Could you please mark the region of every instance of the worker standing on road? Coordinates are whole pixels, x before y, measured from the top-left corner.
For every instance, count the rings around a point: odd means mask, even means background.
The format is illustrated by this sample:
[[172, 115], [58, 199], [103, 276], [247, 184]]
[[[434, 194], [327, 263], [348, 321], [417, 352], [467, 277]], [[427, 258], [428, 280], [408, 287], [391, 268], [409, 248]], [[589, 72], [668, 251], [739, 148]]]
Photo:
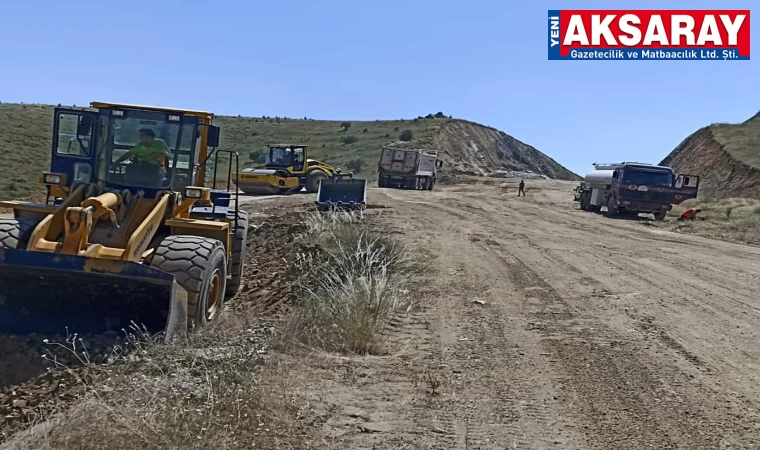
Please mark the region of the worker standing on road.
[[678, 219], [678, 221], [691, 220], [695, 220], [698, 212], [699, 213], [703, 211], [700, 209], [692, 209], [694, 208], [684, 211]]
[[524, 195], [525, 197], [525, 189], [524, 191], [525, 185], [524, 180], [521, 179], [520, 183], [519, 184], [518, 195], [519, 197], [521, 193], [523, 197]]

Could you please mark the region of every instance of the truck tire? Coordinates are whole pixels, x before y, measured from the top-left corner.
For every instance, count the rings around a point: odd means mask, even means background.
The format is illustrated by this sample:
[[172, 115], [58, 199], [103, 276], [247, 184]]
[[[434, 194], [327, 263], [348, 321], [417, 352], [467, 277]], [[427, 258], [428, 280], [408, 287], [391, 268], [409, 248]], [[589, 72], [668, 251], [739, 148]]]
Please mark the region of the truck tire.
[[654, 213], [654, 219], [657, 221], [662, 221], [666, 218], [668, 211], [666, 210], [664, 211], [659, 211]]
[[436, 181], [436, 178], [434, 177], [430, 178], [429, 177], [429, 181], [427, 190], [432, 191]]
[[608, 197], [607, 206], [607, 216], [610, 217], [614, 217], [618, 215], [619, 211], [619, 210], [616, 204], [615, 197], [611, 195]]
[[324, 179], [328, 178], [328, 174], [321, 170], [314, 170], [307, 175], [306, 180], [305, 186], [308, 193], [317, 193], [318, 191], [320, 182]]
[[215, 319], [222, 311], [225, 296], [227, 271], [226, 254], [223, 243], [218, 240], [204, 237], [186, 235], [176, 235], [165, 238], [159, 245], [151, 262], [151, 266], [172, 274], [179, 285], [188, 292], [188, 327], [192, 329], [203, 327], [207, 322]]
[[248, 213], [244, 211], [238, 211], [238, 228], [236, 232], [234, 230], [235, 211], [231, 211], [227, 216], [231, 223], [232, 230], [234, 233], [231, 246], [230, 277], [227, 281], [225, 294], [227, 299], [234, 297], [240, 287], [242, 280], [242, 272], [245, 261], [245, 248], [247, 240], [248, 226]]
[[27, 219], [0, 219], [0, 248], [15, 249], [25, 250], [32, 233], [39, 222]]
[[586, 193], [581, 193], [579, 200], [580, 205], [580, 209], [584, 211], [589, 211], [589, 207]]
[[385, 183], [383, 175], [382, 177], [381, 175], [378, 179], [377, 185], [379, 188], [383, 188], [385, 187]]

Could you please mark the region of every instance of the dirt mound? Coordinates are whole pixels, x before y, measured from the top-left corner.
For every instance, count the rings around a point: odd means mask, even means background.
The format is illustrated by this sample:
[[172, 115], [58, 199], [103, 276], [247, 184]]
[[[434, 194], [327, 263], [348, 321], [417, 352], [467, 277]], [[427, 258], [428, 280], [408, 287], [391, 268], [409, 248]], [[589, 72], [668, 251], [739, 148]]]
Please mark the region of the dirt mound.
[[689, 136], [670, 153], [660, 164], [670, 166], [680, 173], [686, 173], [700, 176], [700, 198], [723, 198], [740, 197], [760, 199], [760, 113], [741, 124], [716, 124], [702, 128]]
[[264, 313], [275, 314], [283, 311], [291, 296], [288, 268], [298, 253], [308, 251], [303, 243], [297, 242], [297, 236], [305, 231], [305, 226], [299, 218], [308, 210], [305, 206], [301, 208], [286, 210], [270, 209], [251, 217], [251, 226], [246, 251], [246, 261], [243, 271], [243, 284], [239, 293], [234, 302], [230, 302], [231, 308], [252, 308]]
[[463, 120], [451, 120], [444, 125], [433, 138], [432, 146], [443, 153], [444, 173], [453, 175], [490, 176], [503, 176], [508, 173], [527, 177], [533, 174], [547, 178], [563, 180], [579, 180], [580, 177], [536, 149], [496, 129]]

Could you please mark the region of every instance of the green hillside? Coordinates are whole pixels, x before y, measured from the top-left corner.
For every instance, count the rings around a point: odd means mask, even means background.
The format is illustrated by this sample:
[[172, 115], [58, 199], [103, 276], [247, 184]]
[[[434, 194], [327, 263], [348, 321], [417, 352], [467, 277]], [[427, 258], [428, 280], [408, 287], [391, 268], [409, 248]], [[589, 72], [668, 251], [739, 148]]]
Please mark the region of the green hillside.
[[[373, 121], [325, 121], [306, 119], [232, 117], [226, 116], [217, 117], [214, 123], [222, 128], [221, 148], [239, 151], [242, 167], [252, 167], [268, 143], [293, 143], [310, 145], [310, 156], [364, 177], [374, 179], [377, 157], [382, 146], [400, 139], [405, 130], [411, 130], [411, 145], [424, 146], [432, 142], [432, 137], [448, 119], [437, 113], [438, 118], [432, 115], [411, 120]], [[53, 106], [43, 105], [0, 104], [0, 195], [0, 199], [22, 198], [42, 191], [37, 181], [42, 171], [48, 169], [52, 132]]]
[[748, 120], [740, 124], [715, 124], [711, 126], [714, 138], [735, 158], [756, 169], [760, 169], [760, 112]]

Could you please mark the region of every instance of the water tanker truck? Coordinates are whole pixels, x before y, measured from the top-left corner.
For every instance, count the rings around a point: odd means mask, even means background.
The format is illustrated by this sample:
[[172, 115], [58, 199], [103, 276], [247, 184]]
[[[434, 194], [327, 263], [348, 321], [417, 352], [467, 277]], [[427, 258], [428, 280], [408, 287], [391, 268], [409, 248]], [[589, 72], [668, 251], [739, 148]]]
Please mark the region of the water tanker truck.
[[575, 191], [575, 200], [580, 202], [580, 209], [586, 211], [599, 212], [602, 207], [606, 207], [607, 216], [611, 217], [623, 214], [653, 213], [655, 220], [662, 221], [675, 203], [679, 204], [688, 199], [696, 198], [698, 193], [699, 177], [691, 175], [676, 175], [673, 168], [643, 163], [629, 162], [602, 164], [593, 163], [594, 170], [588, 173]]

